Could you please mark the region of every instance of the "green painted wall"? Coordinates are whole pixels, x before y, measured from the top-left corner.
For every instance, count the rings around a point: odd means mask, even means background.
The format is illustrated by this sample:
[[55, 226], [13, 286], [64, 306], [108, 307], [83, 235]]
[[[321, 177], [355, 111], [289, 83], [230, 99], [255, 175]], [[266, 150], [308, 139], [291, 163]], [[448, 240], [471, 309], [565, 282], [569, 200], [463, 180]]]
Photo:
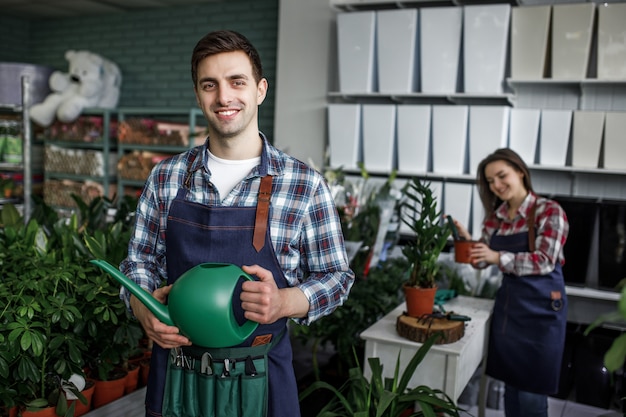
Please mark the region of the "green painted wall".
[[12, 18], [8, 18], [4, 16], [0, 15], [0, 62], [22, 62], [31, 63], [29, 51], [29, 33], [30, 23], [24, 20]]
[[240, 32], [249, 38], [259, 51], [270, 86], [268, 97], [260, 109], [260, 128], [272, 139], [273, 133], [277, 38], [278, 32], [278, 0], [238, 0], [234, 1], [211, 2], [204, 5], [183, 6], [145, 11], [72, 18], [44, 19], [27, 21], [2, 17], [0, 21], [0, 61], [11, 62], [25, 62], [50, 66], [63, 71], [67, 70], [67, 63], [64, 57], [65, 50], [88, 50], [106, 57], [117, 63], [122, 71], [123, 81], [119, 107], [134, 107], [183, 108], [196, 106], [190, 74], [190, 59], [192, 50], [198, 40], [207, 32], [218, 29], [232, 29]]

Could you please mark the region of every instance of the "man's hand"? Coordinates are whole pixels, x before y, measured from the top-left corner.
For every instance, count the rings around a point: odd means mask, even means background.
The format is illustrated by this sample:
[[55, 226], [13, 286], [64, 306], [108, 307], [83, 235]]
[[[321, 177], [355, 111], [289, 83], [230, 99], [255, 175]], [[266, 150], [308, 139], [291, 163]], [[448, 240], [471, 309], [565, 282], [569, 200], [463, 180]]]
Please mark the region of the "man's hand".
[[287, 288], [279, 289], [276, 284], [272, 272], [257, 265], [251, 266], [243, 266], [242, 269], [247, 273], [258, 277], [259, 281], [245, 281], [242, 286], [241, 300], [246, 319], [262, 324], [270, 324], [284, 317], [304, 317], [308, 313], [309, 307], [309, 303], [303, 292], [297, 288]]
[[[185, 345], [192, 345], [191, 341], [187, 338], [179, 334], [179, 329], [174, 326], [169, 326], [159, 321], [147, 307], [132, 294], [130, 301], [131, 307], [135, 316], [143, 327], [147, 337], [152, 340], [164, 349], [169, 349]], [[171, 289], [171, 285], [165, 287], [159, 288], [153, 292], [152, 296], [157, 300], [163, 304]]]

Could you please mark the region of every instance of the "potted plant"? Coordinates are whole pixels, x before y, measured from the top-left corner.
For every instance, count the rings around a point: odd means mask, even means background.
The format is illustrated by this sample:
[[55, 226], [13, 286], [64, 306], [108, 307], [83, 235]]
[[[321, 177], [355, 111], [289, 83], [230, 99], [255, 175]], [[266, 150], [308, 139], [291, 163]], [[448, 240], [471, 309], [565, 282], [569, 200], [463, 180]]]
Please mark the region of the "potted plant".
[[318, 360], [318, 350], [326, 345], [332, 345], [336, 353], [332, 358], [335, 369], [328, 369], [327, 375], [334, 372], [341, 377], [345, 377], [348, 369], [355, 366], [353, 348], [360, 354], [364, 348], [364, 341], [360, 339], [360, 333], [402, 302], [402, 294], [399, 290], [406, 266], [406, 260], [402, 258], [388, 259], [379, 262], [374, 255], [375, 247], [382, 247], [380, 239], [389, 237], [385, 234], [390, 228], [384, 218], [383, 208], [397, 204], [399, 190], [393, 188], [395, 173], [384, 181], [373, 181], [362, 163], [358, 163], [362, 174], [360, 178], [347, 178], [341, 168], [325, 171], [325, 176], [333, 193], [340, 217], [343, 235], [346, 242], [358, 243], [359, 249], [350, 256], [349, 249], [350, 266], [355, 274], [355, 281], [351, 289], [350, 295], [344, 304], [331, 314], [306, 326], [293, 325], [293, 335], [305, 345], [311, 342], [313, 376], [316, 381], [321, 378]]
[[[131, 320], [125, 305], [119, 297], [119, 285], [100, 269], [90, 263], [83, 266], [90, 271], [83, 286], [89, 289], [87, 299], [93, 307], [85, 314], [84, 325], [84, 334], [90, 348], [86, 358], [92, 375], [96, 382], [96, 390], [94, 394], [94, 406], [98, 407], [124, 395], [126, 388], [126, 379], [129, 369], [128, 361], [139, 345], [139, 341], [144, 337], [143, 331], [137, 322]], [[84, 225], [83, 242], [90, 258], [103, 259], [114, 265], [118, 265], [126, 255], [131, 229], [130, 213], [134, 210], [133, 204], [127, 199], [123, 200], [112, 219], [107, 220], [108, 214], [113, 205], [113, 201], [103, 198], [95, 199], [88, 205], [79, 199], [75, 198]]]
[[16, 392], [12, 402], [33, 409], [56, 406], [58, 415], [68, 415], [62, 404], [65, 398], [61, 393], [69, 386], [65, 382], [74, 374], [81, 374], [84, 363], [83, 354], [86, 348], [76, 329], [82, 318], [81, 307], [82, 302], [76, 279], [82, 268], [71, 260], [70, 252], [61, 250], [56, 233], [50, 233], [35, 220], [30, 220], [25, 226], [21, 217], [13, 206], [5, 205], [2, 210], [3, 228], [0, 234], [0, 274], [3, 284], [0, 288], [1, 309], [0, 314], [0, 379], [14, 382], [13, 386], [3, 387], [3, 391]]
[[354, 350], [362, 357], [365, 345], [365, 341], [359, 337], [362, 332], [402, 302], [402, 294], [398, 289], [402, 282], [402, 273], [407, 269], [407, 263], [405, 259], [400, 257], [386, 260], [370, 270], [367, 279], [359, 275], [347, 301], [331, 314], [316, 321], [307, 326], [299, 325], [292, 328], [294, 337], [304, 344], [312, 340], [312, 363], [314, 380], [321, 380], [320, 369], [317, 355], [319, 347], [330, 342], [336, 351], [336, 374], [344, 378], [347, 371], [358, 364], [355, 360]]
[[409, 227], [413, 235], [410, 241], [403, 247], [402, 252], [411, 265], [408, 278], [403, 287], [406, 299], [408, 316], [417, 317], [432, 313], [437, 285], [437, 277], [440, 267], [439, 256], [445, 247], [451, 232], [449, 224], [443, 221], [442, 211], [438, 207], [437, 202], [429, 183], [414, 177], [403, 187], [403, 194], [406, 198], [400, 203], [401, 221]]
[[[416, 387], [408, 388], [409, 381], [431, 347], [441, 335], [433, 334], [417, 351], [400, 376], [400, 356], [397, 360], [393, 378], [383, 378], [382, 373], [383, 369], [379, 358], [367, 358], [372, 374], [369, 382], [363, 375], [362, 369], [358, 366], [350, 370], [348, 380], [338, 388], [324, 381], [315, 382], [300, 394], [299, 399], [302, 401], [317, 390], [326, 390], [332, 393], [333, 397], [318, 413], [318, 417], [329, 416], [342, 416], [365, 417], [374, 415], [380, 417], [421, 416], [459, 416], [460, 409], [443, 391], [423, 385]], [[416, 403], [421, 411], [412, 411]]]
[[105, 219], [112, 202], [95, 199], [90, 206], [85, 206], [81, 217], [74, 215], [67, 219], [59, 219], [57, 214], [44, 204], [36, 205], [27, 225], [14, 207], [6, 205], [1, 209], [0, 217], [3, 227], [0, 231], [0, 274], [3, 284], [0, 288], [0, 380], [12, 381], [6, 384], [0, 383], [0, 397], [5, 407], [17, 404], [43, 405], [44, 400], [50, 402], [51, 394], [60, 387], [54, 381], [65, 381], [73, 374], [82, 374], [91, 358], [101, 359], [102, 368], [110, 366], [122, 366], [143, 335], [140, 327], [129, 318], [124, 303], [119, 297], [119, 287], [98, 268], [88, 262], [92, 255], [85, 243], [87, 236], [105, 244], [107, 255], [119, 257], [126, 248], [128, 237], [125, 233], [130, 227], [126, 210], [120, 211], [113, 221]]

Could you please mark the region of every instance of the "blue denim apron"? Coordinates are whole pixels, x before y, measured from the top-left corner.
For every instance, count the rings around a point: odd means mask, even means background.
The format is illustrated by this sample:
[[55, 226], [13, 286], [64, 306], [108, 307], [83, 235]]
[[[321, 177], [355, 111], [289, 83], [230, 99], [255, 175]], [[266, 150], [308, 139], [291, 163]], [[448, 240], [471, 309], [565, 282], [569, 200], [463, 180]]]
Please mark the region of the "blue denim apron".
[[[209, 206], [184, 200], [188, 190], [186, 186], [180, 189], [169, 210], [166, 240], [166, 250], [168, 277], [168, 284], [174, 283], [178, 277], [195, 265], [205, 262], [231, 263], [239, 266], [257, 264], [271, 271], [279, 288], [285, 288], [287, 283], [274, 251], [270, 238], [269, 227], [265, 230], [263, 247], [258, 252], [253, 245], [253, 235], [255, 227], [256, 207], [235, 207]], [[297, 387], [292, 361], [292, 351], [289, 337], [285, 335], [273, 346], [268, 355], [268, 372], [269, 378], [267, 415], [273, 417], [300, 417]], [[160, 416], [162, 412], [163, 394], [170, 351], [154, 344], [146, 396], [146, 416]], [[251, 346], [255, 339], [267, 339], [266, 335], [272, 335], [271, 340], [276, 340], [286, 332], [287, 319], [283, 318], [269, 325], [259, 325], [253, 334], [239, 346]], [[233, 302], [236, 316], [242, 317], [243, 313], [238, 295], [234, 295]], [[210, 323], [207, 323], [207, 331], [210, 331]], [[188, 171], [186, 184], [191, 175]]]
[[[556, 393], [558, 389], [560, 372], [566, 332], [567, 312], [567, 302], [561, 265], [557, 263], [555, 269], [547, 275], [516, 276], [512, 274], [504, 274], [502, 283], [496, 295], [491, 323], [487, 361], [486, 373], [491, 376], [521, 390], [547, 395]], [[529, 251], [529, 234], [525, 232], [508, 236], [491, 236], [490, 249], [498, 251], [503, 250], [515, 253]]]

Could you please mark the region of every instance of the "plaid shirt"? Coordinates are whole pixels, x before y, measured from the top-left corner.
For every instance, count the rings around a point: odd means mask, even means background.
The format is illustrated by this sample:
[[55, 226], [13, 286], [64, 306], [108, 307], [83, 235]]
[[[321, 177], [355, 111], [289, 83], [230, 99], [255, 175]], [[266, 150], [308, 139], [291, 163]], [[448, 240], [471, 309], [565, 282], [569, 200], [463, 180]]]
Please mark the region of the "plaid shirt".
[[565, 244], [569, 230], [569, 225], [565, 212], [557, 202], [538, 196], [531, 192], [525, 199], [513, 219], [508, 219], [508, 203], [504, 202], [484, 221], [481, 241], [489, 242], [492, 235], [506, 236], [529, 231], [526, 222], [531, 209], [536, 201], [535, 224], [535, 251], [514, 253], [501, 250], [499, 267], [502, 272], [518, 276], [531, 275], [544, 275], [553, 271], [557, 262], [564, 264], [563, 248]]
[[[227, 206], [256, 207], [261, 172], [274, 176], [269, 224], [271, 239], [279, 263], [289, 285], [300, 288], [310, 302], [308, 317], [297, 321], [305, 325], [329, 313], [345, 302], [354, 279], [354, 274], [350, 269], [345, 249], [341, 226], [332, 195], [322, 175], [304, 164], [273, 147], [262, 135], [264, 146], [261, 161], [267, 161], [265, 167], [258, 166], [221, 201], [219, 194], [210, 182], [211, 174], [207, 167], [208, 157], [208, 141], [203, 145], [159, 163], [151, 172], [138, 203], [135, 230], [129, 244], [128, 257], [120, 264], [120, 270], [150, 293], [167, 280], [165, 239], [169, 206], [183, 184], [189, 163], [193, 158], [190, 191], [187, 195], [188, 200], [211, 206]], [[121, 296], [129, 306], [130, 293], [122, 287]], [[194, 158], [200, 152], [202, 157]]]

